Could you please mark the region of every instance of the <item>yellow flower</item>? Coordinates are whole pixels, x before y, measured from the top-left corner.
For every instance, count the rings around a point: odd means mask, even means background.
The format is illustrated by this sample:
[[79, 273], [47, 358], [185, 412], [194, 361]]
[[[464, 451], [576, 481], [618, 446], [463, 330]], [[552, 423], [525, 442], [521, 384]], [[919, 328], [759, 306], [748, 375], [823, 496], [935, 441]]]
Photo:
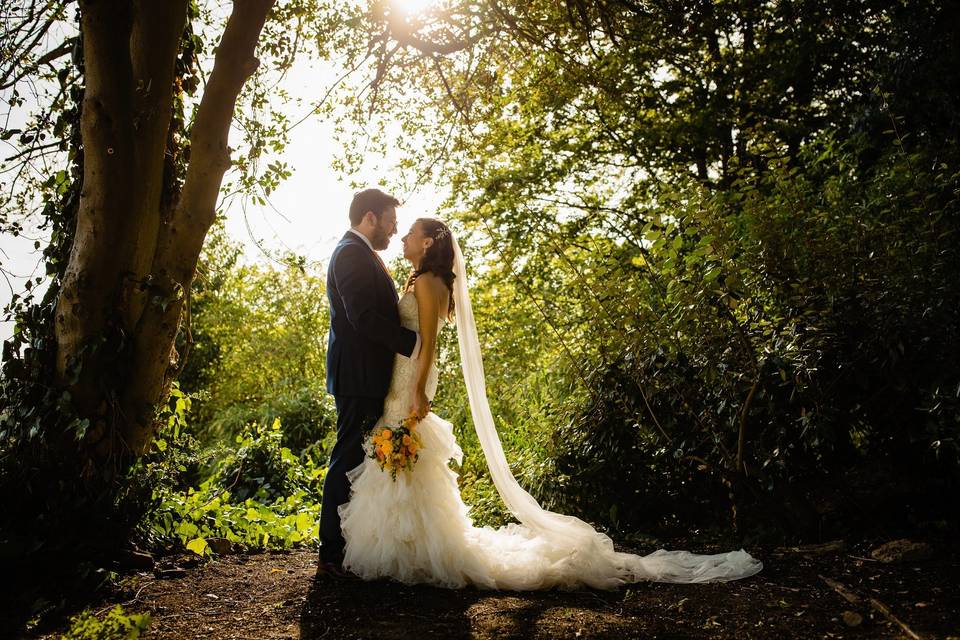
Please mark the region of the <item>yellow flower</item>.
[[388, 441], [389, 442], [384, 442], [382, 445], [382, 450], [384, 454], [389, 456], [392, 452], [393, 448], [392, 444]]

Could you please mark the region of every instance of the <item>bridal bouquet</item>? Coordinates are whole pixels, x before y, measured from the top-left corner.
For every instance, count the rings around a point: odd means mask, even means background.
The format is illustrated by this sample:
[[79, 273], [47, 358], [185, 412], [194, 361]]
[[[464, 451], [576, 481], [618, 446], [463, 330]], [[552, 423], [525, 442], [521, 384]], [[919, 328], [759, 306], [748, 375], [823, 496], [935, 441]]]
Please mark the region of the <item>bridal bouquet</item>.
[[400, 422], [400, 424], [392, 427], [384, 426], [372, 436], [373, 447], [369, 456], [376, 460], [383, 471], [389, 471], [394, 482], [399, 469], [411, 471], [419, 456], [418, 451], [421, 446], [420, 437], [416, 430], [418, 420], [415, 415], [411, 415]]

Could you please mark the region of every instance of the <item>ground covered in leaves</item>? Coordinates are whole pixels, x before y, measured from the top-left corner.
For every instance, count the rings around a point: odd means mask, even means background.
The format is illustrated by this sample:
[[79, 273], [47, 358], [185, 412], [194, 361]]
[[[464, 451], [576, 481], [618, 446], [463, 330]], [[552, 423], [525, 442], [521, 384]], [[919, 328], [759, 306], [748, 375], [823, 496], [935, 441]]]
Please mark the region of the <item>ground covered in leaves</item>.
[[[852, 545], [843, 543], [762, 550], [756, 553], [766, 564], [760, 575], [735, 583], [695, 585], [638, 584], [612, 593], [595, 591], [522, 593], [443, 590], [390, 583], [314, 577], [317, 556], [311, 551], [221, 556], [207, 562], [186, 556], [164, 558], [150, 571], [131, 574], [122, 579], [123, 589], [98, 607], [102, 613], [118, 602], [130, 613], [149, 613], [152, 618], [147, 638], [271, 639], [322, 638], [662, 638], [960, 638], [960, 555], [948, 544], [935, 545], [929, 557], [885, 564], [868, 556], [879, 541]], [[709, 552], [722, 549], [697, 547], [695, 541], [682, 541], [686, 548]]]

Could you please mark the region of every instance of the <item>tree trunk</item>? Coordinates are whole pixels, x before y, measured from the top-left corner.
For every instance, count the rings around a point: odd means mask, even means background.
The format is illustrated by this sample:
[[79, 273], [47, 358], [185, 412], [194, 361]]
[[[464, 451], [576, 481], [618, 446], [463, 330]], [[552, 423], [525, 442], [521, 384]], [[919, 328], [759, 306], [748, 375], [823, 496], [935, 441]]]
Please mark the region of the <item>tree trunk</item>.
[[217, 200], [224, 173], [230, 165], [228, 135], [237, 99], [244, 83], [260, 64], [253, 54], [267, 15], [276, 0], [237, 0], [217, 51], [214, 67], [198, 109], [191, 137], [191, 156], [182, 195], [170, 221], [161, 226], [152, 265], [153, 289], [157, 294], [144, 310], [134, 333], [134, 369], [137, 373], [125, 389], [121, 405], [127, 417], [122, 435], [124, 440], [137, 456], [150, 444], [154, 431], [155, 408], [169, 393], [173, 363], [171, 358], [185, 299], [190, 289], [204, 238], [215, 218]]
[[[132, 71], [129, 63], [128, 46], [131, 18], [126, 2], [93, 2], [88, 0], [80, 4], [86, 83], [82, 108], [81, 131], [84, 154], [84, 173], [75, 234], [55, 313], [55, 333], [57, 345], [56, 367], [60, 381], [69, 385], [77, 411], [85, 417], [104, 412], [101, 389], [107, 350], [100, 340], [108, 334], [124, 273], [124, 253], [129, 251], [128, 238], [135, 221], [131, 213], [135, 207], [135, 183], [137, 176], [137, 156], [134, 149]], [[82, 376], [75, 369], [82, 363]]]
[[[173, 88], [178, 45], [186, 23], [188, 0], [80, 0], [86, 88], [81, 117], [84, 169], [76, 232], [55, 313], [56, 370], [59, 383], [70, 391], [76, 412], [91, 423], [79, 451], [88, 470], [113, 475], [104, 465], [109, 459], [121, 462], [116, 469], [143, 453], [153, 440], [157, 404], [164, 402], [172, 382], [171, 356], [184, 302], [207, 230], [212, 222], [223, 175], [230, 163], [227, 137], [237, 98], [244, 83], [256, 68], [255, 47], [274, 0], [236, 0], [216, 54], [215, 63], [195, 118], [187, 177], [178, 206], [167, 216], [161, 215], [164, 162], [173, 105]], [[65, 446], [70, 450], [72, 434], [65, 434]]]
[[[187, 0], [147, 0], [140, 3], [140, 9], [134, 19], [130, 45], [136, 92], [138, 127], [138, 148], [144, 152], [139, 160], [142, 167], [141, 195], [133, 263], [131, 267], [133, 284], [142, 283], [150, 268], [160, 227], [161, 205], [165, 155], [168, 149], [168, 134], [173, 108], [173, 86], [178, 46], [184, 27], [187, 13]], [[143, 310], [146, 299], [146, 287], [134, 286], [124, 312], [125, 326], [133, 327]]]

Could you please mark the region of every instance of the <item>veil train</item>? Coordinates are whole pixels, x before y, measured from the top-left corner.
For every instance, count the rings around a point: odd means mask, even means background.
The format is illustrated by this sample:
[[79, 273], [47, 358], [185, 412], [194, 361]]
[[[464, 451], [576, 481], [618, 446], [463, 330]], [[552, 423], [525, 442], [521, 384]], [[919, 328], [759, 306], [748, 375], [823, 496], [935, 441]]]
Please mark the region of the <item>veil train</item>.
[[601, 588], [614, 588], [620, 585], [644, 580], [677, 583], [691, 583], [734, 580], [754, 575], [762, 569], [762, 563], [743, 550], [711, 555], [699, 555], [684, 551], [660, 550], [645, 556], [616, 552], [610, 538], [580, 519], [543, 509], [533, 497], [519, 485], [509, 468], [494, 422], [488, 401], [480, 346], [468, 290], [464, 259], [456, 238], [452, 236], [454, 250], [454, 294], [456, 323], [462, 368], [474, 424], [495, 487], [509, 510], [522, 524], [557, 547], [569, 550], [570, 556], [577, 556], [584, 573], [580, 576], [584, 583]]

